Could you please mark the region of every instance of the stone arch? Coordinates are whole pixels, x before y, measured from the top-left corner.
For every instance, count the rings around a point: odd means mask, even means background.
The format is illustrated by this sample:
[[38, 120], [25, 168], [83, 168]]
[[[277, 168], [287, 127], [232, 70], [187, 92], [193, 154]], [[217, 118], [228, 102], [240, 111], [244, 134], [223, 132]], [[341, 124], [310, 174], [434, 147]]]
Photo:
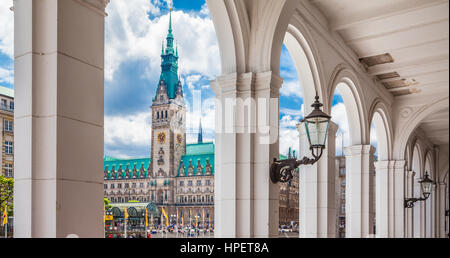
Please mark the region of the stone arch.
[[[362, 145], [370, 141], [369, 136], [369, 132], [367, 128], [367, 117], [361, 96], [362, 96], [357, 75], [345, 64], [340, 64], [336, 68], [330, 81], [328, 99], [332, 100], [335, 92], [337, 89], [341, 92], [347, 112], [347, 117], [352, 118], [348, 120], [350, 133], [350, 146], [357, 145]], [[328, 109], [331, 110], [332, 106], [331, 100], [328, 105]]]
[[412, 134], [415, 130], [426, 117], [433, 113], [448, 109], [449, 97], [444, 98], [431, 104], [426, 105], [421, 108], [413, 114], [410, 114], [410, 112], [406, 112], [407, 117], [402, 120], [396, 128], [395, 133], [395, 138], [394, 149], [393, 153], [396, 159], [401, 159], [404, 155], [407, 143]]
[[[422, 177], [423, 159], [421, 144], [419, 139], [415, 138], [412, 142], [412, 169], [415, 173], [413, 180], [413, 192], [412, 197], [419, 198], [421, 194], [420, 184], [418, 182], [421, 177]], [[421, 217], [422, 219], [421, 212], [421, 204], [417, 203], [413, 208], [412, 212], [413, 220], [412, 218], [413, 226], [413, 232], [412, 236], [415, 238], [422, 238], [422, 228]]]
[[[302, 88], [303, 98], [305, 106], [305, 113], [309, 113], [312, 109], [311, 107], [316, 91], [321, 99], [322, 103], [324, 103], [325, 108], [328, 107], [327, 91], [323, 88], [324, 84], [322, 82], [322, 68], [320, 62], [317, 61], [318, 53], [315, 47], [315, 43], [309, 33], [308, 29], [299, 22], [294, 19], [288, 27], [285, 37], [284, 43], [290, 54], [294, 62], [300, 82], [300, 87]], [[325, 112], [329, 112], [331, 110], [325, 110]]]
[[370, 110], [370, 119], [368, 120], [370, 124], [367, 125], [370, 129], [372, 120], [375, 126], [375, 132], [377, 136], [378, 144], [378, 157], [380, 161], [386, 161], [391, 159], [392, 151], [392, 145], [393, 133], [391, 119], [389, 110], [386, 104], [380, 99], [376, 99], [373, 104]]
[[207, 0], [207, 4], [209, 9], [215, 26], [222, 63], [222, 74], [257, 72], [264, 72], [271, 71], [278, 76], [280, 72], [280, 59], [283, 42], [289, 22], [299, 4], [297, 0], [275, 0], [261, 1], [257, 0], [239, 1], [225, 1]]
[[[432, 203], [434, 199], [434, 195], [432, 193], [429, 198], [425, 201], [424, 202], [424, 213], [425, 217], [424, 221], [425, 225], [425, 237], [427, 238], [431, 238], [432, 236], [432, 218], [433, 214], [432, 209], [433, 206]], [[431, 152], [428, 149], [424, 157], [424, 175], [427, 171], [428, 172], [433, 181], [435, 179], [433, 171], [433, 160]]]

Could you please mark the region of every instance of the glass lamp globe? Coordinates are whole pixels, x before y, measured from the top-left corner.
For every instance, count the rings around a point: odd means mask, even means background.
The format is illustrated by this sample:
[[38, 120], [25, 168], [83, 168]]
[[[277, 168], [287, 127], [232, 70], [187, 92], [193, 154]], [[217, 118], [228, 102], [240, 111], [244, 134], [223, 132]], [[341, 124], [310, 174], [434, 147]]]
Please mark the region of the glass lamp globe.
[[320, 109], [324, 105], [319, 102], [319, 96], [316, 96], [316, 100], [312, 106], [314, 109], [310, 115], [306, 116], [302, 122], [304, 123], [306, 129], [307, 135], [312, 153], [314, 157], [321, 156], [322, 152], [325, 148], [331, 117], [325, 113]]
[[425, 175], [424, 179], [421, 181], [420, 182], [422, 190], [423, 196], [424, 194], [425, 199], [428, 199], [431, 193], [431, 189], [433, 184], [434, 184], [434, 181], [432, 181], [428, 173], [428, 171]]

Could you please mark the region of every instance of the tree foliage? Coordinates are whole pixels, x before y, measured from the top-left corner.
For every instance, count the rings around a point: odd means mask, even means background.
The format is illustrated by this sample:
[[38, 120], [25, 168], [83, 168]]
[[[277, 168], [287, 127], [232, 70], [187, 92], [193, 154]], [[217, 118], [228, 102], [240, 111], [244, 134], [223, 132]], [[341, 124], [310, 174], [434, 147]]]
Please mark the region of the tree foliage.
[[104, 198], [104, 202], [105, 210], [107, 211], [112, 209], [112, 205], [109, 203], [111, 203], [109, 199], [108, 198]]
[[14, 184], [14, 180], [11, 178], [5, 178], [4, 176], [0, 176], [0, 209], [2, 214], [4, 210], [7, 205], [8, 211], [8, 212], [11, 216], [13, 209], [13, 204]]

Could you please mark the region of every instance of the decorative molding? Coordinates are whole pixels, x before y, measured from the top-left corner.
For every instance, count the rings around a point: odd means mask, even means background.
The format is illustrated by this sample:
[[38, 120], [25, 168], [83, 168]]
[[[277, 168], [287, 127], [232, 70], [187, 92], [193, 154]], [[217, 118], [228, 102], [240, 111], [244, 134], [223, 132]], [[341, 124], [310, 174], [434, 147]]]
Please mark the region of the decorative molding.
[[109, 4], [110, 0], [72, 0], [87, 8], [105, 17], [109, 15], [105, 12], [105, 10], [106, 6]]

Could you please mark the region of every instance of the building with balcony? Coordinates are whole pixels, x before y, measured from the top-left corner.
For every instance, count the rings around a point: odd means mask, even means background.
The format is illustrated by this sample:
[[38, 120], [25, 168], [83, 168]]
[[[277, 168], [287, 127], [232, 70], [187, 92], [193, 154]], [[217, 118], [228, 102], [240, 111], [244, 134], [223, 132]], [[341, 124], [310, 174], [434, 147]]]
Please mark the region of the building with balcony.
[[1, 175], [6, 177], [13, 178], [14, 176], [14, 90], [0, 86], [0, 123], [1, 135], [0, 137], [2, 145], [2, 150], [0, 154], [1, 163], [2, 167]]

